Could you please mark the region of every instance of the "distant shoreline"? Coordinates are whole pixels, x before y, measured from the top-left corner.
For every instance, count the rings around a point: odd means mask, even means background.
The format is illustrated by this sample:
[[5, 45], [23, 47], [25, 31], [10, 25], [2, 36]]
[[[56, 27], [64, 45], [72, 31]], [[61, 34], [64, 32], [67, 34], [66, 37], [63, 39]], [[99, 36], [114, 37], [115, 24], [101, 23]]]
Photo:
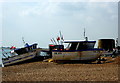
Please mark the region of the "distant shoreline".
[[10, 49], [10, 47], [0, 47], [2, 50], [2, 48], [6, 49]]

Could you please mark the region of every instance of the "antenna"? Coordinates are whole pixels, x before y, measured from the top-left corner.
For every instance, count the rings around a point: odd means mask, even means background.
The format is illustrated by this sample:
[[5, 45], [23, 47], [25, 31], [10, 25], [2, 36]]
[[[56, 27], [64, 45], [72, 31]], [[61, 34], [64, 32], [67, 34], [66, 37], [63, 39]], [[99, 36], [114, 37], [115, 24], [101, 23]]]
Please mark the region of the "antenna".
[[55, 44], [57, 45], [57, 44], [54, 38], [52, 38]]
[[22, 37], [22, 40], [25, 45], [24, 37]]
[[51, 40], [53, 44], [55, 44], [52, 38]]
[[85, 27], [84, 29], [84, 37], [85, 41], [88, 41], [88, 37], [86, 37]]
[[60, 36], [61, 39], [62, 37], [61, 30], [60, 32], [59, 30]]
[[84, 29], [84, 39], [85, 37], [85, 27]]
[[60, 36], [60, 40], [62, 46], [62, 44], [63, 36], [62, 38], [61, 30], [60, 32], [59, 30]]

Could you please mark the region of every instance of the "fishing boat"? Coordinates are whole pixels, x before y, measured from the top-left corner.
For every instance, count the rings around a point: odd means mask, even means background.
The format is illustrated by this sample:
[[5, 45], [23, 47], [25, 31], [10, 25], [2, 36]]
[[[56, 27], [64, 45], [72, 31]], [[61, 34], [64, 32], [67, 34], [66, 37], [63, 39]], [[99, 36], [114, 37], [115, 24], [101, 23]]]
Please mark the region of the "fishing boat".
[[[33, 59], [38, 56], [38, 52], [39, 53], [41, 49], [39, 48], [37, 48], [37, 44], [35, 44], [29, 45], [27, 43], [25, 47], [12, 50], [12, 51], [5, 53], [4, 50], [2, 50], [3, 52], [2, 53], [4, 57], [5, 58], [2, 58], [3, 65], [6, 66], [11, 65], [25, 61]], [[8, 55], [9, 52], [9, 56]]]
[[82, 62], [91, 62], [97, 60], [100, 56], [102, 52], [102, 49], [94, 48], [94, 46], [96, 42], [97, 41], [64, 41], [64, 43], [69, 43], [66, 49], [65, 50], [63, 45], [56, 45], [58, 46], [54, 45], [53, 47], [52, 54], [52, 59], [55, 61], [70, 61], [68, 60], [72, 61], [71, 60], [75, 61], [79, 61], [78, 60]]
[[[94, 48], [96, 41], [88, 41], [88, 37], [85, 36], [85, 28], [84, 31], [84, 36], [85, 40], [70, 40], [64, 41], [63, 35], [62, 35], [60, 30], [60, 37], [57, 38], [57, 42], [56, 43], [55, 39], [53, 39], [51, 40], [53, 44], [50, 44], [49, 47], [49, 53], [51, 56], [52, 60], [56, 62], [59, 61], [64, 61], [62, 62], [67, 61], [72, 61], [70, 62], [74, 61], [87, 62], [97, 61], [95, 60], [99, 59], [97, 60], [100, 61], [100, 56], [102, 55], [103, 49], [98, 48]], [[66, 42], [68, 44], [69, 45], [65, 48], [64, 49]], [[58, 41], [58, 45], [57, 43]]]

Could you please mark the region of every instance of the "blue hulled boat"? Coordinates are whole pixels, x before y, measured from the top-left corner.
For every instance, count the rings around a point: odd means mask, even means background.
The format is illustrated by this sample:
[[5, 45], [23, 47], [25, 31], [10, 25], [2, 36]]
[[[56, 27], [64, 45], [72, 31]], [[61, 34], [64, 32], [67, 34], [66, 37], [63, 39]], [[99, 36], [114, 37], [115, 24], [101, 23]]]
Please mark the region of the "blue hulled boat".
[[25, 61], [36, 58], [37, 57], [39, 52], [40, 52], [41, 49], [39, 48], [37, 48], [37, 44], [34, 44], [30, 45], [26, 44], [26, 46], [22, 48], [15, 49], [9, 52], [9, 55], [11, 56], [7, 56], [8, 53], [3, 52], [2, 55], [3, 53], [4, 58], [2, 58], [2, 61], [4, 66], [11, 65]]

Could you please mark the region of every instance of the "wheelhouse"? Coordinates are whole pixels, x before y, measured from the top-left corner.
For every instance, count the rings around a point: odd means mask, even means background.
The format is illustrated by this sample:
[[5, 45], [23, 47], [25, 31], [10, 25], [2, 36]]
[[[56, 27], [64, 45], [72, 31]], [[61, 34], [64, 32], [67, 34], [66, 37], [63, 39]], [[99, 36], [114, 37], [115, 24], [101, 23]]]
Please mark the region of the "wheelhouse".
[[37, 48], [37, 44], [35, 42], [35, 44], [24, 46], [26, 47], [16, 49], [14, 50], [18, 55], [30, 52], [31, 51], [32, 51]]
[[63, 43], [69, 43], [66, 49], [71, 50], [83, 50], [90, 49], [94, 49], [94, 44], [95, 46], [96, 41], [66, 41]]

